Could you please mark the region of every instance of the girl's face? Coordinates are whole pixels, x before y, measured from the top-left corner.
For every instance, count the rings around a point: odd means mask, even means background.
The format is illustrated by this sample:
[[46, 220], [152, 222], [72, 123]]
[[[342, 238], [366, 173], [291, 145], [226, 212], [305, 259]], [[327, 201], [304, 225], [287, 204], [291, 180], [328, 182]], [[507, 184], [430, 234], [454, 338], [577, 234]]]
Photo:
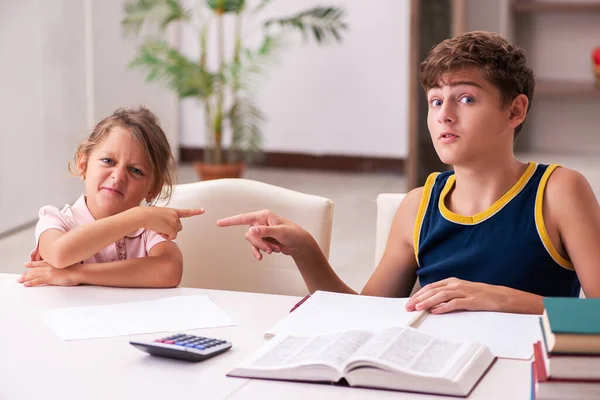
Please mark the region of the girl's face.
[[115, 127], [110, 132], [91, 152], [87, 158], [83, 155], [79, 157], [78, 166], [85, 179], [85, 190], [88, 209], [96, 219], [111, 216], [140, 205], [143, 199], [150, 199], [155, 181], [149, 158], [145, 150], [126, 129]]

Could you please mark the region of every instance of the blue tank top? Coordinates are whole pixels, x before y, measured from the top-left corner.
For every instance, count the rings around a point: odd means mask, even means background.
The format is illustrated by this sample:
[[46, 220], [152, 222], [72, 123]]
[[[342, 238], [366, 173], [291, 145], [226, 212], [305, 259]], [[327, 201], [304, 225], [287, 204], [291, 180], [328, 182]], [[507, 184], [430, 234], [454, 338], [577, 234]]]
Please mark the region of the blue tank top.
[[419, 266], [417, 273], [421, 286], [450, 277], [508, 287], [544, 296], [579, 296], [580, 284], [571, 262], [560, 255], [553, 246], [545, 227], [542, 212], [542, 201], [547, 180], [558, 165], [543, 165], [531, 162], [519, 180], [510, 190], [488, 209], [473, 216], [464, 216], [453, 213], [446, 207], [445, 198], [455, 184], [454, 171], [430, 174], [425, 184], [414, 228], [414, 241], [415, 255]]

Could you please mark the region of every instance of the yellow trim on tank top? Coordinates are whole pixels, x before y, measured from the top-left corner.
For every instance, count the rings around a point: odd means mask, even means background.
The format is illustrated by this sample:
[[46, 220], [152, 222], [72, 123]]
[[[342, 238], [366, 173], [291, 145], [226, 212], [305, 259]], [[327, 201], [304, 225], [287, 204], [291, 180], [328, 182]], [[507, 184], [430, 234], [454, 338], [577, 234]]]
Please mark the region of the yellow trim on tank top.
[[426, 213], [433, 189], [437, 176], [441, 173], [436, 172], [430, 174], [427, 179], [424, 186], [414, 226], [413, 235], [413, 243], [415, 256], [418, 266], [419, 264], [418, 256], [419, 242], [420, 234], [423, 220]]
[[543, 216], [543, 198], [548, 179], [555, 169], [562, 166], [556, 164], [549, 165], [541, 179], [537, 190], [535, 206], [535, 218], [536, 228], [544, 246], [554, 261], [562, 267], [569, 270], [574, 270], [574, 267], [571, 261], [561, 256], [554, 246], [546, 229]]
[[513, 187], [492, 205], [487, 209], [473, 216], [466, 216], [455, 213], [449, 210], [445, 204], [445, 198], [454, 185], [456, 177], [452, 174], [448, 179], [440, 195], [439, 202], [439, 210], [443, 217], [452, 222], [467, 225], [473, 225], [481, 222], [489, 218], [499, 211], [520, 193], [534, 173], [537, 167], [537, 163], [533, 162], [529, 162], [525, 171]]

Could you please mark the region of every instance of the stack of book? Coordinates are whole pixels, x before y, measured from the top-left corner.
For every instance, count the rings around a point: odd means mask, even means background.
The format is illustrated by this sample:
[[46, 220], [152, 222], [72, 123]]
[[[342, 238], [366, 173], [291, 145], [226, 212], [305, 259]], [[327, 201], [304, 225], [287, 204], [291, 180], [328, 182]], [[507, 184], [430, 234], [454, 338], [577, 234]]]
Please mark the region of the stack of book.
[[545, 311], [540, 319], [540, 324], [542, 332], [542, 341], [534, 342], [534, 360], [532, 364], [532, 399], [541, 400], [600, 399], [600, 299], [558, 298], [544, 298]]

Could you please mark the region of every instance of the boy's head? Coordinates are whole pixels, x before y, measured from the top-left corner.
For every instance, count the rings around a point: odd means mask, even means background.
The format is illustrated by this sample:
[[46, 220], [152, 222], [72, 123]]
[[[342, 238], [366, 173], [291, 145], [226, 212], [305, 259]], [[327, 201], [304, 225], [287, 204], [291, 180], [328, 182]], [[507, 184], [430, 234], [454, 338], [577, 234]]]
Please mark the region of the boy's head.
[[175, 161], [170, 146], [155, 114], [144, 107], [133, 109], [120, 108], [96, 125], [89, 137], [80, 143], [74, 156], [75, 173], [86, 180], [86, 191], [88, 202], [92, 201], [97, 208], [106, 208], [106, 210], [96, 210], [105, 216], [136, 206], [144, 199], [151, 201], [157, 199], [162, 194], [166, 199], [170, 197], [174, 180]]
[[[531, 108], [532, 98], [535, 86], [534, 71], [528, 66], [525, 53], [521, 48], [512, 45], [500, 35], [492, 32], [478, 31], [472, 31], [456, 37], [445, 40], [433, 48], [420, 66], [420, 76], [423, 89], [427, 92], [432, 88], [438, 86], [447, 74], [467, 70], [479, 71], [493, 85], [500, 91], [502, 104], [505, 108], [520, 94], [524, 94], [529, 100], [527, 111]], [[522, 128], [524, 122], [515, 129], [515, 139]]]
[[[475, 135], [503, 133], [514, 131], [511, 141], [516, 137], [522, 128], [527, 113], [530, 107], [535, 84], [533, 71], [528, 66], [524, 50], [510, 44], [498, 34], [489, 32], [475, 31], [445, 40], [433, 48], [420, 66], [421, 83], [427, 95], [429, 104], [429, 115], [428, 122], [436, 150], [443, 148], [443, 144], [452, 144], [455, 137], [440, 137], [448, 131], [450, 136], [458, 130], [458, 141], [460, 137], [460, 130], [464, 130], [465, 138], [469, 138], [470, 147], [482, 147], [473, 142], [484, 139]], [[436, 143], [438, 136], [443, 139], [440, 143]], [[485, 138], [492, 141], [498, 136]]]

